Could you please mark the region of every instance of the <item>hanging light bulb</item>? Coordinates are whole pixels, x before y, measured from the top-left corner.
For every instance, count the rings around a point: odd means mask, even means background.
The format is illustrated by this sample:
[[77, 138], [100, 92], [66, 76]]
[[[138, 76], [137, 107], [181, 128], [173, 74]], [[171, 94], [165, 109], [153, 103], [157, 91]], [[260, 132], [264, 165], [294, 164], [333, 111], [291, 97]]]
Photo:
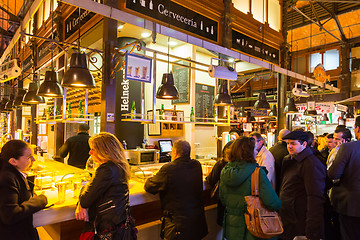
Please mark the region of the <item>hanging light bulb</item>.
[[212, 105], [217, 106], [227, 106], [232, 105], [231, 98], [228, 91], [227, 82], [228, 81], [219, 79], [220, 83], [218, 88], [218, 92], [216, 96], [215, 95], [214, 104]]
[[297, 113], [298, 111], [297, 107], [296, 107], [294, 99], [289, 97], [287, 100], [287, 101], [286, 105], [284, 109], [284, 113]]
[[37, 95], [45, 97], [58, 98], [62, 97], [63, 95], [63, 90], [59, 83], [58, 82], [57, 77], [57, 73], [53, 70], [49, 71], [46, 71], [45, 75], [45, 79], [37, 91]]
[[156, 98], [163, 99], [178, 99], [179, 97], [178, 91], [174, 84], [174, 80], [172, 72], [168, 73], [165, 73], [163, 74], [162, 83], [160, 87], [158, 89], [156, 94]]
[[277, 107], [275, 103], [273, 106], [272, 104], [271, 110], [268, 116], [271, 117], [277, 117]]
[[258, 97], [258, 99], [255, 103], [254, 105], [254, 109], [259, 110], [266, 110], [270, 109], [270, 105], [267, 100], [266, 98], [266, 94], [265, 93], [261, 92]]
[[37, 81], [34, 81], [29, 84], [29, 89], [26, 93], [23, 98], [23, 102], [29, 104], [34, 104], [45, 103], [45, 101], [43, 97], [36, 94], [37, 93], [38, 85]]

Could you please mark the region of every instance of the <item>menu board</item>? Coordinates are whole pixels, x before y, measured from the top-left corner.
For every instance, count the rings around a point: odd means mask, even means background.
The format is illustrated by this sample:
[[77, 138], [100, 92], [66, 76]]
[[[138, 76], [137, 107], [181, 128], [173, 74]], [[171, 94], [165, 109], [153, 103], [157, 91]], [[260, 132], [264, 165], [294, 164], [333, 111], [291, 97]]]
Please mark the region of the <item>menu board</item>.
[[[172, 70], [173, 75], [174, 79], [174, 84], [176, 87], [178, 91], [179, 95], [179, 99], [173, 100], [172, 99], [172, 104], [185, 103], [189, 103], [189, 90], [190, 86], [189, 82], [190, 76], [190, 70], [189, 68], [176, 65], [173, 65]], [[181, 60], [176, 62], [178, 63], [187, 66], [189, 66], [189, 62]]]
[[195, 86], [195, 117], [198, 118], [204, 118], [205, 112], [206, 111], [208, 118], [213, 118], [213, 107], [214, 97], [215, 87], [207, 85], [199, 84], [196, 83]]

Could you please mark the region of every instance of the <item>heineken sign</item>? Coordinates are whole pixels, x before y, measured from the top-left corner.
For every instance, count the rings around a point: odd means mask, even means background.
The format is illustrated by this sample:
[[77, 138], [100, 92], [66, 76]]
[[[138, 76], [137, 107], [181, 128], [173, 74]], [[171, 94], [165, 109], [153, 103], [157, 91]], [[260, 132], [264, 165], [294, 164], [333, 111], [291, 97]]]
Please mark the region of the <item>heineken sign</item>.
[[192, 33], [216, 42], [218, 41], [218, 22], [210, 19], [185, 7], [171, 1], [153, 0], [126, 0], [126, 8], [132, 10], [168, 24], [182, 29], [188, 31]]
[[279, 64], [279, 54], [280, 54], [279, 50], [269, 46], [263, 43], [245, 35], [237, 31], [233, 30], [232, 31], [232, 48], [264, 60], [277, 64]]

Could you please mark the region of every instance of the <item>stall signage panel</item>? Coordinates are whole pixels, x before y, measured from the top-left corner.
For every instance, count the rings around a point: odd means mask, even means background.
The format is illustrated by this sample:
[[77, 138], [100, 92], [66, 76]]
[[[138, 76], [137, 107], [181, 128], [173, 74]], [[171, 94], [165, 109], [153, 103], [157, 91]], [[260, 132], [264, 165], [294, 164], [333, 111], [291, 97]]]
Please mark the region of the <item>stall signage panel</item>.
[[210, 19], [185, 7], [171, 1], [153, 0], [126, 0], [126, 8], [130, 9], [137, 12], [153, 18], [163, 22], [170, 25], [178, 27], [182, 29], [203, 37], [218, 42], [218, 22]]
[[269, 46], [268, 45], [254, 39], [234, 30], [232, 30], [232, 48], [248, 54], [265, 60], [276, 64], [279, 64], [279, 54], [280, 54], [279, 50]]
[[347, 106], [339, 104], [337, 104], [337, 110], [339, 111], [346, 112], [348, 108]]
[[259, 110], [251, 109], [251, 116], [258, 117], [268, 116], [267, 115], [267, 110]]
[[31, 55], [25, 59], [22, 64], [23, 70], [21, 71], [25, 72], [31, 68], [32, 66], [32, 60], [31, 62], [32, 57]]
[[94, 13], [89, 10], [80, 9], [80, 18], [79, 15], [79, 9], [76, 9], [65, 21], [65, 39], [69, 38], [69, 37], [79, 29], [79, 23], [81, 27], [83, 25], [87, 22], [94, 16], [95, 16], [95, 13]]
[[196, 83], [195, 86], [195, 117], [198, 118], [204, 118], [205, 112], [205, 110], [209, 118], [213, 118], [213, 105], [215, 88], [212, 86], [205, 85]]
[[[315, 108], [318, 114], [319, 113], [333, 113], [334, 111], [334, 103], [332, 102], [324, 102], [322, 103], [315, 103]], [[296, 104], [296, 106], [298, 109], [300, 113], [302, 113], [306, 110], [307, 106], [308, 108], [307, 103], [302, 103], [300, 104]]]

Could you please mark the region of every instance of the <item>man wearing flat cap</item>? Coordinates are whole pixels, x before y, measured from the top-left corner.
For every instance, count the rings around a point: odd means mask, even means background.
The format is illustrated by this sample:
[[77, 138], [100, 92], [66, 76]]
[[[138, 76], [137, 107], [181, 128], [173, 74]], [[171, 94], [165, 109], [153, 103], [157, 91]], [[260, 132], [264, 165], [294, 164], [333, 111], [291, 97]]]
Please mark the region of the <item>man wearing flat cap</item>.
[[280, 197], [282, 204], [280, 211], [280, 215], [283, 222], [284, 232], [280, 237], [284, 240], [292, 240], [297, 236], [305, 236], [307, 239], [316, 240], [323, 238], [323, 226], [325, 194], [325, 189], [326, 167], [313, 154], [312, 150], [307, 146], [308, 134], [302, 131], [292, 131], [282, 139], [287, 140], [287, 147], [289, 154], [283, 160], [281, 172], [281, 178]]

